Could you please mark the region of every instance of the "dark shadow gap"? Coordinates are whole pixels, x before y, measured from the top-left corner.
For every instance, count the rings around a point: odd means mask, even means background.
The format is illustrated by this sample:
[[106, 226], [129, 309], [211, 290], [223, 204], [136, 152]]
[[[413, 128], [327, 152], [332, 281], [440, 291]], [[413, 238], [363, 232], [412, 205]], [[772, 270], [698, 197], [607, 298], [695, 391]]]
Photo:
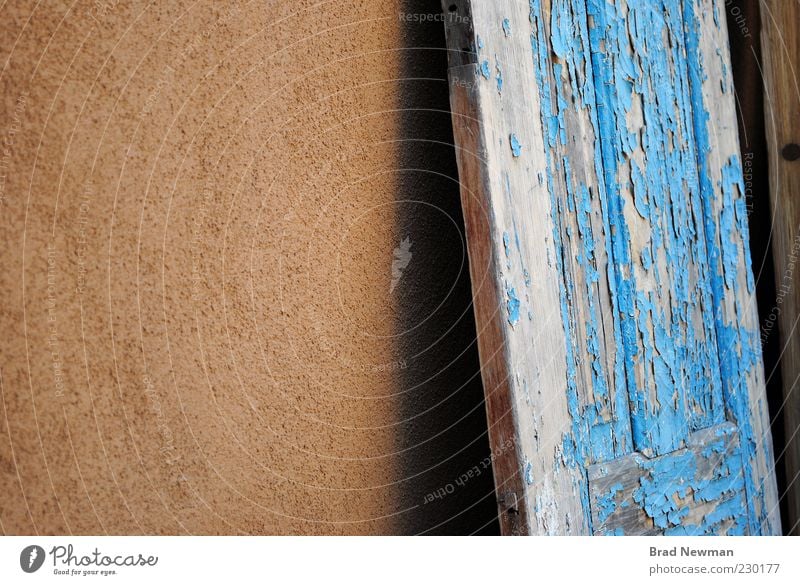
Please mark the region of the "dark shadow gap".
[[396, 486], [402, 509], [409, 509], [398, 521], [398, 532], [417, 534], [499, 534], [496, 502], [474, 320], [468, 262], [450, 113], [444, 28], [442, 20], [427, 17], [441, 14], [440, 3], [422, 0], [402, 0], [398, 8], [404, 15], [427, 15], [423, 18], [401, 18], [402, 69], [399, 84], [401, 114], [396, 220], [398, 242], [393, 263], [394, 296], [398, 314], [395, 345], [401, 421], [399, 443], [402, 481]]

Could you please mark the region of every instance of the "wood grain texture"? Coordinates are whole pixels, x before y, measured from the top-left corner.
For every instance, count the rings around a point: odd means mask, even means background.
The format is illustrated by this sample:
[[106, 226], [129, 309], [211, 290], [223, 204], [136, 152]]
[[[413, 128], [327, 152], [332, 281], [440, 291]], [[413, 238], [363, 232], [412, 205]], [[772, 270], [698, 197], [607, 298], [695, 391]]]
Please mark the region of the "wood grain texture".
[[784, 398], [783, 411], [786, 433], [785, 465], [788, 488], [786, 494], [790, 522], [789, 533], [800, 536], [800, 394], [797, 389], [800, 378], [800, 336], [798, 332], [798, 315], [800, 311], [800, 268], [797, 263], [800, 252], [800, 160], [795, 152], [800, 144], [800, 33], [796, 24], [800, 21], [800, 4], [795, 0], [761, 0], [762, 52], [764, 62], [765, 120], [769, 153], [771, 204], [773, 213], [772, 240], [777, 296], [773, 314], [777, 314], [781, 341], [781, 368]]
[[[500, 304], [500, 293], [491, 279], [486, 278], [486, 272], [496, 272], [496, 259], [490, 246], [475, 246], [470, 248], [470, 269], [474, 285], [474, 302], [476, 321], [481, 327], [478, 338], [482, 364], [482, 375], [485, 392], [491, 442], [497, 451], [492, 465], [498, 494], [504, 497], [499, 516], [503, 534], [520, 535], [527, 534], [526, 508], [521, 475], [519, 471], [520, 449], [510, 381], [506, 366], [505, 333], [500, 321], [494, 318]], [[486, 216], [487, 209], [483, 207], [490, 187], [481, 171], [483, 161], [470, 159], [480, 157], [485, 150], [475, 109], [476, 100], [470, 98], [474, 81], [468, 84], [455, 84], [451, 96], [452, 111], [461, 113], [454, 120], [454, 139], [459, 145], [457, 156], [459, 167], [462, 196], [474, 201], [476, 205], [464, 205], [467, 237], [470, 242], [490, 242], [492, 227]], [[461, 79], [467, 82], [468, 66]]]
[[605, 461], [630, 452], [633, 448], [621, 326], [618, 317], [618, 294], [611, 257], [612, 239], [612, 218], [604, 183], [594, 81], [591, 69], [586, 10], [582, 3], [546, 0], [530, 2], [531, 43], [540, 102], [547, 164], [546, 182], [551, 199], [554, 258], [561, 276], [561, 317], [567, 344], [567, 381], [569, 412], [573, 419], [573, 430], [563, 440], [565, 450], [572, 459], [586, 463]]

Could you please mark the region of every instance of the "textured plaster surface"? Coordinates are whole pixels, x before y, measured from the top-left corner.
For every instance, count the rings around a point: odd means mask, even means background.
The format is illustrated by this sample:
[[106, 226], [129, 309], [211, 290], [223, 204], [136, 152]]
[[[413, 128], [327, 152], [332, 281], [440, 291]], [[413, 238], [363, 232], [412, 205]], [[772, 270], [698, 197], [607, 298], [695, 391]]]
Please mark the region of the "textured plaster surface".
[[399, 2], [123, 2], [6, 3], [0, 21], [3, 104], [3, 179], [0, 206], [0, 391], [0, 529], [5, 533], [316, 533], [470, 532], [491, 524], [494, 504], [479, 378], [443, 64], [442, 44], [440, 23], [407, 23], [397, 16], [406, 11], [437, 13]]

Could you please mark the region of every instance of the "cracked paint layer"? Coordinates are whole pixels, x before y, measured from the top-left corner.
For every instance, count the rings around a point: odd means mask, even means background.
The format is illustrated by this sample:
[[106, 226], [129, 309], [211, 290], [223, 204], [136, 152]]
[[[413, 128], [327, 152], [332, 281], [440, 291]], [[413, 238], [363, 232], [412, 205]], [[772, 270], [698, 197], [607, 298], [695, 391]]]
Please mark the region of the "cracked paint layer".
[[690, 432], [723, 421], [724, 412], [713, 310], [712, 286], [707, 259], [706, 242], [692, 122], [692, 98], [688, 82], [681, 4], [678, 0], [633, 3], [588, 0], [593, 69], [597, 79], [601, 146], [612, 220], [616, 273], [626, 356], [626, 365], [635, 449], [650, 455], [664, 454], [683, 447]]
[[[771, 534], [775, 528], [771, 526], [769, 506], [765, 499], [765, 478], [761, 477], [757, 454], [759, 443], [767, 440], [755, 435], [752, 419], [750, 385], [764, 385], [761, 370], [761, 344], [757, 327], [746, 328], [746, 310], [752, 310], [754, 284], [748, 240], [749, 234], [744, 195], [743, 173], [739, 156], [734, 154], [720, 161], [719, 153], [713, 152], [709, 111], [715, 104], [705, 104], [704, 85], [708, 78], [701, 45], [700, 16], [707, 7], [698, 0], [685, 2], [684, 17], [689, 76], [693, 99], [693, 125], [699, 174], [712, 295], [715, 308], [714, 314], [723, 398], [729, 418], [738, 425], [742, 452], [742, 470], [748, 500], [747, 515], [750, 534]], [[728, 93], [731, 82], [727, 76], [727, 67], [721, 49], [717, 47], [714, 54], [722, 73], [722, 93]], [[722, 163], [719, 181], [713, 181], [711, 171]], [[714, 24], [718, 29], [717, 2], [713, 2]]]
[[[622, 332], [617, 319], [617, 293], [610, 262], [611, 238], [611, 218], [602, 175], [594, 83], [590, 60], [590, 44], [584, 4], [561, 1], [553, 2], [547, 15], [539, 0], [530, 0], [531, 47], [540, 101], [547, 167], [544, 179], [551, 199], [553, 257], [562, 279], [559, 284], [561, 321], [565, 333], [567, 404], [573, 427], [564, 435], [552, 472], [559, 473], [562, 466], [582, 470], [587, 463], [612, 459], [630, 452], [632, 443], [625, 374]], [[588, 488], [584, 476], [575, 487], [582, 495], [587, 525], [592, 526], [588, 511]], [[575, 139], [589, 142], [597, 156], [573, 149]], [[571, 135], [579, 125], [589, 126], [577, 136]]]
[[689, 447], [650, 459], [635, 453], [609, 463], [595, 465], [589, 469], [591, 500], [596, 534], [613, 534], [621, 527], [627, 535], [675, 534], [688, 535], [743, 535], [748, 533], [747, 517], [742, 512], [746, 507], [745, 487], [742, 475], [742, 452], [740, 447], [737, 427], [730, 422], [693, 433], [688, 440]]

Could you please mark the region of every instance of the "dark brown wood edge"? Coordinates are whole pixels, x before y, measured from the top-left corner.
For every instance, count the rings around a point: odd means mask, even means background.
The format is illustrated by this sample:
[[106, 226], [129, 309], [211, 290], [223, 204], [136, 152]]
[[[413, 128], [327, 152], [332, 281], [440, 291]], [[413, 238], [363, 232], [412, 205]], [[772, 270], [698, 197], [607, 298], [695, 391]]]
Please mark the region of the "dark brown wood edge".
[[498, 260], [492, 246], [492, 226], [494, 219], [491, 210], [485, 158], [485, 142], [481, 125], [481, 111], [477, 90], [477, 67], [474, 52], [474, 40], [469, 2], [443, 0], [448, 49], [450, 100], [461, 197], [465, 224], [481, 372], [484, 390], [501, 531], [502, 535], [529, 535], [529, 527], [521, 472], [519, 434], [511, 390], [506, 341], [500, 312], [501, 296], [496, 279]]

